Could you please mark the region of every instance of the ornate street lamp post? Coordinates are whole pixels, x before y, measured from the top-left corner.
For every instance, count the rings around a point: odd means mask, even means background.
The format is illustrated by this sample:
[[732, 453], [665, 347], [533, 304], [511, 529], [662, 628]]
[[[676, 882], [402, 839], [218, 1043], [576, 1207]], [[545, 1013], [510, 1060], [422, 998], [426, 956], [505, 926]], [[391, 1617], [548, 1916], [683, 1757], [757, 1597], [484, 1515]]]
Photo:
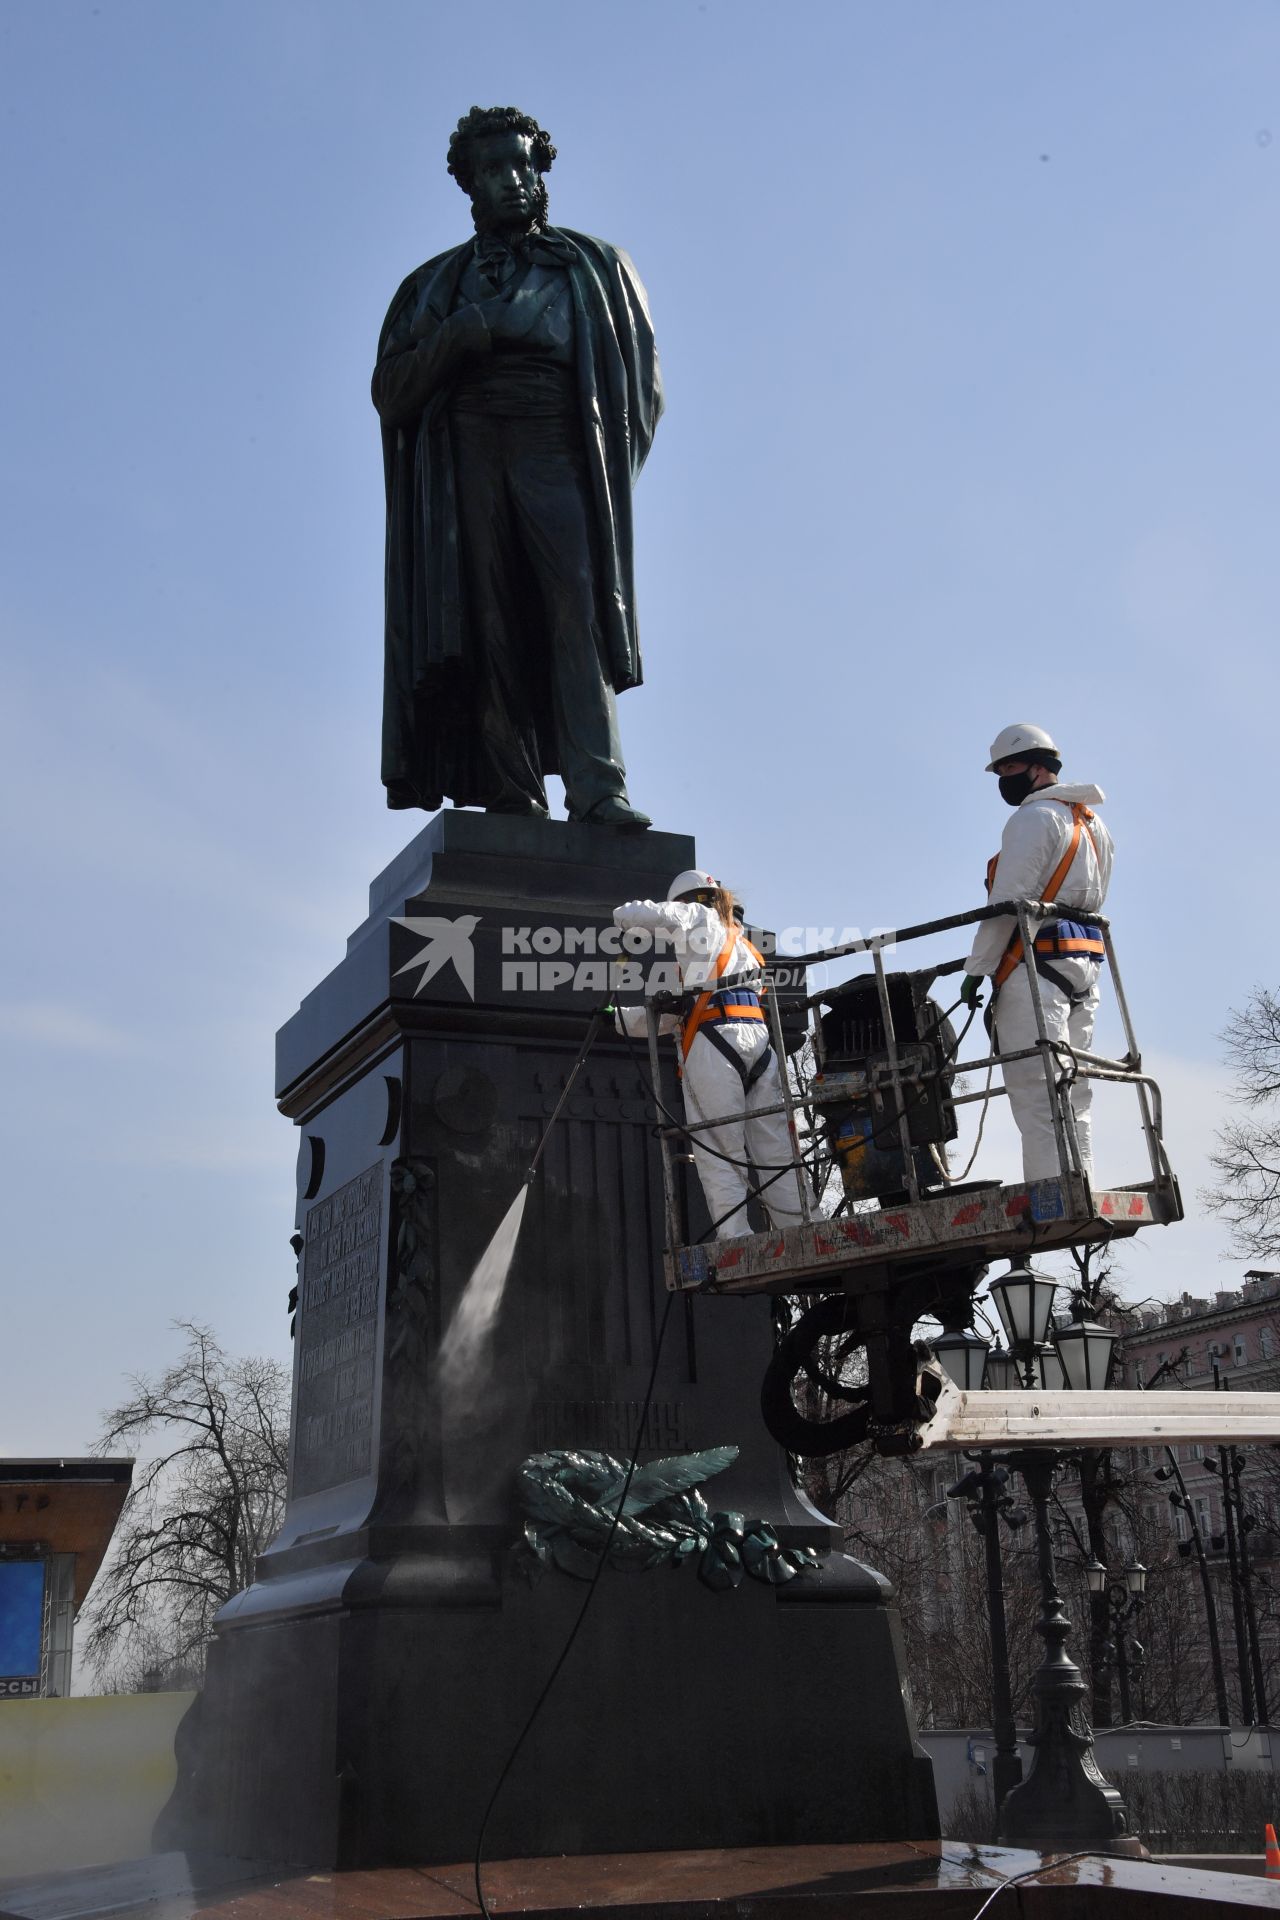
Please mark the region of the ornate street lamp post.
[[1035, 1752], [1027, 1780], [1010, 1792], [1002, 1808], [999, 1842], [1048, 1851], [1096, 1846], [1135, 1850], [1120, 1793], [1102, 1777], [1093, 1755], [1092, 1732], [1083, 1704], [1088, 1689], [1080, 1671], [1065, 1650], [1071, 1626], [1058, 1588], [1048, 1505], [1060, 1456], [1047, 1450], [1012, 1456], [1026, 1483], [1034, 1510], [1042, 1603], [1038, 1630], [1045, 1644], [1045, 1657], [1035, 1677], [1036, 1725], [1031, 1739]]
[[1187, 1555], [1195, 1551], [1201, 1584], [1219, 1724], [1225, 1727], [1231, 1725], [1216, 1600], [1202, 1536], [1194, 1506], [1189, 1497], [1174, 1448], [1166, 1447], [1167, 1465], [1154, 1469], [1154, 1478], [1159, 1481], [1175, 1480], [1177, 1488], [1168, 1495], [1170, 1504], [1187, 1515], [1190, 1538], [1185, 1542], [1179, 1542], [1179, 1552]]
[[[1046, 1654], [1033, 1683], [1036, 1706], [1032, 1767], [1026, 1778], [997, 1787], [1001, 1842], [1051, 1850], [1096, 1846], [1135, 1851], [1120, 1793], [1105, 1781], [1094, 1760], [1091, 1728], [1083, 1705], [1087, 1684], [1065, 1650], [1071, 1626], [1058, 1587], [1048, 1506], [1060, 1457], [1053, 1451], [1028, 1450], [1006, 1456], [998, 1466], [992, 1453], [980, 1454], [981, 1469], [951, 1489], [951, 1496], [967, 1495], [984, 1516], [996, 1713], [1005, 1724], [1007, 1749], [1015, 1749], [996, 1520], [1000, 1497], [995, 1474], [1013, 1467], [1024, 1477], [1034, 1512], [1041, 1597], [1040, 1631]], [[1051, 1390], [1106, 1381], [1115, 1336], [1094, 1323], [1080, 1322], [1047, 1340], [1057, 1283], [1017, 1265], [989, 1290], [1008, 1340], [1008, 1354], [988, 1355], [984, 1379], [993, 1388], [1007, 1367], [1025, 1387]], [[957, 1384], [973, 1391], [977, 1376], [976, 1336], [949, 1334], [935, 1344], [935, 1353]]]
[[1219, 1446], [1217, 1466], [1207, 1454], [1202, 1461], [1203, 1469], [1219, 1480], [1222, 1491], [1224, 1535], [1212, 1537], [1215, 1548], [1226, 1545], [1238, 1656], [1242, 1717], [1250, 1724], [1269, 1725], [1269, 1716], [1260, 1646], [1247, 1535], [1257, 1523], [1245, 1510], [1240, 1483], [1246, 1460], [1236, 1447]]
[[1241, 1576], [1254, 1682], [1255, 1702], [1259, 1724], [1269, 1726], [1269, 1708], [1262, 1661], [1258, 1622], [1254, 1594], [1248, 1535], [1257, 1524], [1255, 1518], [1246, 1511], [1239, 1478], [1245, 1467], [1245, 1456], [1233, 1447], [1229, 1454], [1232, 1484], [1230, 1503], [1234, 1516], [1239, 1542]]
[[[1073, 1321], [1058, 1329], [1055, 1338], [1072, 1389], [1078, 1390], [1105, 1390], [1110, 1383], [1111, 1365], [1117, 1341], [1111, 1330], [1086, 1315], [1088, 1295], [1073, 1302]], [[1110, 1450], [1084, 1448], [1077, 1457], [1080, 1497], [1089, 1549], [1093, 1555], [1105, 1554], [1105, 1507], [1115, 1485]], [[1112, 1723], [1112, 1694], [1110, 1664], [1108, 1660], [1108, 1607], [1105, 1597], [1088, 1594], [1089, 1663], [1091, 1686], [1090, 1714], [1095, 1726]]]
[[[1008, 1492], [1009, 1469], [996, 1463], [990, 1450], [965, 1456], [979, 1463], [948, 1491], [948, 1498], [965, 1498], [970, 1518], [983, 1541], [990, 1639], [992, 1682], [992, 1725], [995, 1746], [992, 1773], [993, 1791], [997, 1810], [1010, 1789], [1023, 1779], [1012, 1702], [999, 1527], [1001, 1518], [1014, 1527], [1025, 1523], [1025, 1515], [1015, 1508]], [[1006, 1354], [989, 1352], [987, 1340], [970, 1330], [947, 1331], [932, 1342], [934, 1355], [956, 1385], [967, 1392], [995, 1384], [990, 1375], [1015, 1374], [1014, 1361]]]
[[966, 1498], [971, 1520], [983, 1541], [990, 1636], [992, 1683], [992, 1725], [995, 1744], [992, 1773], [993, 1795], [998, 1813], [1008, 1792], [1024, 1778], [1012, 1702], [999, 1527], [1002, 1518], [1012, 1528], [1025, 1525], [1026, 1513], [1015, 1507], [1008, 1491], [1009, 1467], [996, 1463], [989, 1450], [965, 1457], [976, 1459], [979, 1465], [948, 1490], [948, 1499]]
[[1094, 1560], [1086, 1566], [1086, 1576], [1090, 1593], [1105, 1597], [1110, 1615], [1112, 1639], [1120, 1694], [1122, 1724], [1129, 1724], [1134, 1718], [1129, 1676], [1131, 1663], [1135, 1672], [1140, 1670], [1144, 1657], [1140, 1644], [1134, 1639], [1130, 1648], [1126, 1638], [1126, 1628], [1142, 1609], [1148, 1571], [1140, 1562], [1126, 1567], [1121, 1580], [1113, 1579], [1106, 1567]]

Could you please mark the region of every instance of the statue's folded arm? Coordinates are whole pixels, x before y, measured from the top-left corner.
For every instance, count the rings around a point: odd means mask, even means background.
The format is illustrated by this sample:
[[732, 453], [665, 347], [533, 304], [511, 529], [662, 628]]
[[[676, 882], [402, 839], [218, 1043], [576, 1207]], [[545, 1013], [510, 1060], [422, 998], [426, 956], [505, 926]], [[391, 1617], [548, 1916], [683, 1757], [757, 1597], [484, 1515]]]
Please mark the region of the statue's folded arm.
[[479, 306], [467, 306], [438, 323], [426, 337], [414, 342], [408, 338], [389, 345], [377, 362], [372, 381], [373, 404], [386, 425], [396, 425], [420, 413], [440, 386], [454, 377], [464, 356], [489, 352], [492, 337]]

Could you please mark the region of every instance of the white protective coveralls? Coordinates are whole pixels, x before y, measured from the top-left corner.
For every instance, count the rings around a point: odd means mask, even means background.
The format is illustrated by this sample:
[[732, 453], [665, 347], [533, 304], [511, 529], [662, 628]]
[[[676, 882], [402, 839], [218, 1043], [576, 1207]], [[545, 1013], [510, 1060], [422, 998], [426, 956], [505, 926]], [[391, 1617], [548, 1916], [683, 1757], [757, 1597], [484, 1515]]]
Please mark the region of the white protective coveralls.
[[[712, 997], [711, 1018], [698, 1025], [683, 1064], [683, 1087], [686, 1116], [693, 1124], [728, 1116], [724, 1124], [692, 1135], [691, 1149], [718, 1238], [727, 1239], [751, 1232], [747, 1214], [748, 1178], [744, 1162], [750, 1161], [773, 1227], [796, 1225], [802, 1218], [786, 1113], [762, 1114], [759, 1109], [781, 1103], [780, 1072], [766, 1022], [758, 1017], [730, 1017], [722, 1010], [727, 1003], [748, 1004], [755, 994], [733, 991]], [[733, 945], [718, 975], [732, 979], [761, 970], [737, 928], [728, 931], [716, 909], [696, 902], [635, 900], [615, 909], [616, 925], [668, 933], [684, 988], [702, 989], [712, 981], [727, 938]], [[625, 1031], [638, 1036], [645, 1032], [646, 1015], [642, 1008], [624, 1008], [617, 1016]], [[660, 1031], [680, 1033], [682, 1024], [669, 1014], [660, 1017]]]
[[[1100, 942], [1087, 917], [1104, 906], [1112, 868], [1113, 841], [1094, 809], [1106, 797], [1096, 785], [1059, 783], [1033, 791], [1018, 805], [1005, 829], [990, 888], [991, 899], [1042, 899], [1070, 845], [1075, 826], [1074, 806], [1086, 809], [1074, 857], [1054, 896], [1064, 912], [1059, 923], [1040, 922], [1037, 934], [1037, 968], [1046, 1034], [1082, 1050], [1090, 1049], [1099, 997], [1100, 956], [1092, 951]], [[1025, 1181], [1060, 1177], [1059, 1158], [1042, 1058], [1039, 1053], [1003, 1068], [1009, 1103], [1021, 1134]], [[1020, 962], [993, 993], [996, 1044], [1002, 1053], [1035, 1046], [1038, 1035], [1026, 964]], [[1012, 915], [981, 923], [966, 969], [972, 975], [995, 976], [1018, 928]], [[1091, 1120], [1092, 1081], [1079, 1076], [1072, 1086], [1071, 1103], [1084, 1173], [1092, 1175]]]

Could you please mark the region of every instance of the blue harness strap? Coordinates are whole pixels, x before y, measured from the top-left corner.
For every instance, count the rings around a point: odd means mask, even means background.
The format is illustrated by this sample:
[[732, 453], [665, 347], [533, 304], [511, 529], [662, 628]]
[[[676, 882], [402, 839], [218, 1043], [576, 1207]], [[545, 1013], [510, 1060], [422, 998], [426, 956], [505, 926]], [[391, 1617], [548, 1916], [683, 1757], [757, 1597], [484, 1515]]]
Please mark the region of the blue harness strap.
[[1105, 962], [1106, 953], [1105, 942], [1100, 928], [1095, 924], [1060, 919], [1046, 924], [1036, 933], [1035, 952], [1063, 957], [1096, 959], [1100, 963]]
[[712, 996], [709, 1008], [704, 1016], [704, 1021], [712, 1021], [720, 1019], [745, 1018], [750, 1019], [763, 1018], [762, 1003], [759, 994], [750, 989], [726, 989]]
[[1101, 929], [1093, 924], [1061, 920], [1045, 924], [1036, 935], [1034, 946], [1034, 963], [1038, 974], [1056, 987], [1075, 1006], [1088, 998], [1090, 987], [1081, 988], [1067, 978], [1052, 963], [1053, 959], [1084, 959], [1099, 965], [1105, 963], [1106, 949]]

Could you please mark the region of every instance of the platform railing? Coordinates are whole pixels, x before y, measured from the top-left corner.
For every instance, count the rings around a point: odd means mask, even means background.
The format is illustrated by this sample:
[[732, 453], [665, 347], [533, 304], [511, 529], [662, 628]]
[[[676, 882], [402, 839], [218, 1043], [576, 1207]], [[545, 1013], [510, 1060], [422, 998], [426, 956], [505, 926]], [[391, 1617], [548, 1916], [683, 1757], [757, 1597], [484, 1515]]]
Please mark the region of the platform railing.
[[[1042, 1061], [1062, 1181], [1079, 1180], [1088, 1191], [1070, 1091], [1079, 1077], [1133, 1086], [1136, 1095], [1153, 1187], [1162, 1194], [1173, 1191], [1174, 1178], [1162, 1138], [1162, 1100], [1154, 1079], [1144, 1072], [1107, 917], [1099, 913], [1035, 900], [1004, 901], [795, 956], [776, 956], [790, 971], [861, 955], [870, 957], [885, 1040], [886, 1065], [867, 1073], [872, 1095], [891, 1094], [910, 1201], [917, 1204], [922, 1197], [908, 1110], [908, 1096], [942, 1075], [988, 1074], [984, 1090], [948, 1095], [952, 1106], [1005, 1097], [1006, 1088], [989, 1084], [995, 1068], [1037, 1056]], [[1029, 979], [1037, 1038], [1031, 1047], [1001, 1052], [994, 1040], [990, 1051], [972, 1059], [954, 1059], [924, 1074], [904, 1063], [894, 1020], [884, 954], [907, 943], [1004, 916], [1015, 919], [1023, 948], [1020, 962]], [[1076, 1047], [1048, 1035], [1034, 945], [1038, 924], [1069, 915], [1083, 916], [1100, 929], [1127, 1050], [1122, 1060]], [[777, 991], [763, 997], [779, 1070], [783, 1099], [752, 1111], [760, 1116], [785, 1113], [792, 1150], [792, 1166], [803, 1220], [811, 1223], [817, 1211], [800, 1144], [796, 1109], [809, 1103], [791, 1087]], [[741, 1119], [741, 1113], [659, 1127], [670, 1247], [680, 1244], [672, 1144]], [[836, 990], [828, 987], [804, 999], [818, 1070], [824, 1063], [821, 1010]], [[657, 1086], [659, 1018], [673, 1005], [670, 995], [646, 1003], [650, 1066]], [[753, 969], [714, 981], [715, 992], [757, 985], [760, 970]], [[963, 960], [939, 966], [937, 976], [961, 971]], [[778, 1167], [756, 1168], [757, 1176], [787, 1177]], [[709, 982], [685, 990], [690, 1004]]]

